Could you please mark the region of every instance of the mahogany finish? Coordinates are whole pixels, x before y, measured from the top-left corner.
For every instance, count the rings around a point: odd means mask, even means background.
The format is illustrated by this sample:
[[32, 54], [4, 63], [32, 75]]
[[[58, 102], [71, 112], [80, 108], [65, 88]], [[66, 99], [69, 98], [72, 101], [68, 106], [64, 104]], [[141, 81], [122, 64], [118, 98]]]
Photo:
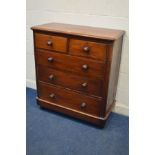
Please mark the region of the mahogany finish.
[[[37, 64], [46, 66], [51, 68], [68, 71], [87, 77], [96, 77], [102, 79], [103, 79], [103, 75], [105, 70], [105, 62], [99, 62], [92, 60], [81, 57], [73, 57], [69, 55], [62, 54], [56, 53], [53, 50], [52, 52], [40, 50], [36, 50], [36, 62]], [[47, 60], [50, 59], [49, 58], [53, 60], [51, 61]]]
[[108, 29], [102, 28], [98, 28], [87, 26], [74, 25], [70, 24], [56, 23], [48, 23], [46, 24], [40, 25], [32, 27], [33, 30], [37, 30], [47, 32], [53, 32], [61, 34], [68, 34], [84, 37], [89, 37], [99, 39], [110, 40], [114, 41], [121, 37], [124, 33], [124, 31], [120, 30]]
[[83, 56], [88, 58], [92, 58], [100, 60], [104, 60], [105, 62], [106, 58], [106, 53], [107, 45], [102, 43], [91, 42], [89, 41], [79, 40], [71, 39], [70, 42], [69, 51], [71, 55]]
[[65, 88], [69, 88], [75, 91], [80, 91], [90, 94], [88, 95], [102, 96], [102, 80], [97, 80], [93, 78], [87, 78], [85, 77], [81, 78], [81, 76], [69, 73], [70, 72], [65, 72], [49, 68], [44, 67], [42, 66], [38, 66], [37, 71], [38, 69], [38, 80], [44, 82], [55, 85], [57, 85], [61, 86]]
[[44, 100], [57, 104], [61, 105], [62, 106], [77, 110], [83, 112], [97, 116], [99, 116], [100, 109], [101, 103], [102, 100], [98, 98], [95, 98], [78, 93], [68, 90], [67, 90], [63, 88], [52, 86], [48, 86], [50, 85], [44, 84], [39, 82], [38, 89], [39, 87], [38, 91], [39, 97]]
[[62, 37], [58, 36], [48, 35], [43, 34], [35, 33], [35, 36], [36, 48], [46, 49], [49, 50], [53, 50], [61, 52], [66, 52], [67, 42], [67, 38]]
[[115, 98], [117, 86], [121, 56], [122, 43], [124, 31], [90, 27], [56, 23], [46, 24], [32, 27], [34, 34], [34, 41], [35, 61], [36, 69], [37, 91], [38, 92], [37, 103], [42, 107], [66, 114], [73, 117], [90, 122], [101, 127], [103, 127], [115, 103]]

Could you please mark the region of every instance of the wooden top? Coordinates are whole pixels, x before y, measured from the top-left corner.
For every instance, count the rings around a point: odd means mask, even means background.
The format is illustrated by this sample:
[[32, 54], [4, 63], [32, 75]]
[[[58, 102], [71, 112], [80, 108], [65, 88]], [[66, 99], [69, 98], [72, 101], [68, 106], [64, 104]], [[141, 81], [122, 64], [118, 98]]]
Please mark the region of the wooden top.
[[34, 30], [38, 30], [51, 32], [62, 33], [66, 34], [82, 36], [87, 37], [91, 37], [99, 39], [114, 40], [118, 39], [120, 37], [124, 34], [124, 31], [120, 30], [108, 29], [102, 28], [98, 28], [86, 26], [73, 25], [69, 24], [57, 23], [50, 23], [46, 24], [35, 26], [30, 29]]

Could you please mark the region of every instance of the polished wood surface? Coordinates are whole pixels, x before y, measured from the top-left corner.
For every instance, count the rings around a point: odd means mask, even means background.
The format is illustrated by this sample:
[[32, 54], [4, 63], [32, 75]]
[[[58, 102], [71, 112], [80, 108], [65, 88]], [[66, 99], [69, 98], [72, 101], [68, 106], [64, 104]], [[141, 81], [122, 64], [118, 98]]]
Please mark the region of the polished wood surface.
[[87, 26], [73, 25], [69, 24], [57, 23], [47, 23], [49, 24], [45, 24], [32, 27], [33, 30], [46, 31], [50, 32], [54, 32], [68, 34], [79, 36], [89, 37], [101, 39], [110, 40], [115, 40], [122, 36], [124, 33], [125, 32], [121, 30], [107, 29], [103, 28], [99, 28]]
[[117, 86], [119, 74], [120, 63], [121, 57], [122, 45], [123, 37], [121, 37], [112, 45], [114, 46], [110, 48], [109, 51], [112, 50], [114, 50], [110, 52], [113, 53], [111, 60], [112, 58], [112, 60], [109, 65], [110, 65], [109, 67], [111, 68], [109, 72], [108, 82], [106, 83], [108, 83], [107, 88], [108, 86], [107, 91], [107, 104], [106, 109], [108, 109], [111, 105], [116, 96]]
[[[69, 71], [76, 74], [87, 77], [95, 77], [102, 80], [104, 72], [105, 64], [104, 62], [100, 62], [88, 59], [81, 57], [71, 57], [70, 55], [60, 54], [58, 53], [45, 51], [41, 50], [37, 50], [36, 53], [37, 60], [37, 64], [42, 65], [56, 69], [67, 71]], [[53, 60], [52, 62], [47, 59], [52, 58]]]
[[82, 77], [78, 75], [72, 74], [68, 72], [61, 71], [49, 68], [43, 67], [44, 66], [39, 66], [37, 67], [38, 75], [38, 80], [44, 82], [51, 84], [60, 86], [71, 89], [72, 90], [79, 91], [84, 93], [87, 94], [101, 97], [102, 95], [102, 83], [103, 81], [98, 79]]
[[93, 42], [82, 40], [71, 39], [69, 45], [70, 45], [69, 47], [69, 51], [71, 55], [83, 56], [89, 58], [98, 59], [96, 60], [101, 60], [105, 61], [106, 59], [106, 53], [107, 45], [102, 43]]
[[[60, 87], [50, 86], [46, 84], [39, 82], [39, 88], [38, 92], [39, 94], [39, 98], [47, 101], [52, 102], [56, 104], [80, 111], [97, 116], [99, 116], [100, 108], [102, 99], [95, 98], [88, 96], [84, 95], [61, 88]], [[50, 96], [52, 93], [52, 97]]]
[[81, 112], [82, 111], [78, 111], [74, 109], [59, 105], [60, 104], [56, 104], [52, 102], [48, 102], [47, 100], [43, 100], [37, 97], [37, 102], [40, 107], [49, 109], [53, 111], [59, 112], [63, 114], [67, 114], [65, 115], [80, 119], [81, 120], [83, 120], [93, 124], [94, 125], [96, 125], [100, 127], [104, 127], [105, 123], [105, 119], [104, 121], [101, 117], [96, 116]]
[[66, 114], [79, 119], [84, 120], [97, 125], [103, 127], [111, 111], [114, 106], [117, 86], [121, 56], [121, 51], [124, 31], [78, 26], [63, 24], [53, 23], [32, 27], [34, 34], [34, 46], [35, 60], [36, 72], [37, 94], [37, 103], [42, 107]]
[[53, 50], [61, 52], [66, 52], [67, 44], [67, 38], [58, 36], [48, 35], [43, 34], [35, 33], [35, 36], [36, 48], [46, 49], [49, 50]]

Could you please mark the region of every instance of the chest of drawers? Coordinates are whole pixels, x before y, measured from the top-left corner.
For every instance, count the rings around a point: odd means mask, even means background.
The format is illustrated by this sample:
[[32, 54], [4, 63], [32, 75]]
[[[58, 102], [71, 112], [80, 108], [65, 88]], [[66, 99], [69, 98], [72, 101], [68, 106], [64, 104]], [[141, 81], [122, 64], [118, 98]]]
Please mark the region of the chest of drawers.
[[101, 127], [103, 127], [115, 103], [115, 98], [120, 64], [122, 43], [124, 31], [90, 27], [56, 23], [51, 23], [32, 27], [34, 38], [34, 49], [36, 73], [37, 95], [37, 103], [42, 107], [66, 114], [67, 115], [92, 123]]

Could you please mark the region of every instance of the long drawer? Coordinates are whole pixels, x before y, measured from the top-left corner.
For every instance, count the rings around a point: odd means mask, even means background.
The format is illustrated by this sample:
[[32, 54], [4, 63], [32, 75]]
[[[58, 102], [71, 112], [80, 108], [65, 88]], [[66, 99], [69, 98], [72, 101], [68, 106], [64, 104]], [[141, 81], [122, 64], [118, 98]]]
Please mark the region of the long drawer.
[[94, 77], [98, 78], [103, 79], [103, 77], [105, 69], [105, 62], [100, 62], [93, 60], [89, 60], [85, 58], [82, 58], [68, 55], [51, 52], [46, 51], [42, 50], [36, 50], [36, 60], [37, 64], [46, 66], [51, 68], [58, 69], [66, 71], [69, 71], [77, 74], [82, 76], [89, 77]]
[[61, 88], [52, 86], [39, 82], [38, 85], [38, 94], [40, 99], [50, 102], [56, 104], [72, 109], [85, 113], [90, 114], [95, 116], [99, 116], [100, 114], [101, 104], [102, 100], [101, 99], [88, 96], [83, 95], [75, 92], [72, 92], [68, 90]]
[[53, 69], [41, 66], [38, 66], [37, 68], [38, 76], [38, 80], [41, 81], [56, 85], [57, 85], [72, 89], [73, 90], [80, 91], [93, 95], [97, 96], [101, 96], [102, 94], [102, 80], [100, 80], [92, 78], [87, 78], [76, 75], [75, 75], [71, 73], [60, 71]]

